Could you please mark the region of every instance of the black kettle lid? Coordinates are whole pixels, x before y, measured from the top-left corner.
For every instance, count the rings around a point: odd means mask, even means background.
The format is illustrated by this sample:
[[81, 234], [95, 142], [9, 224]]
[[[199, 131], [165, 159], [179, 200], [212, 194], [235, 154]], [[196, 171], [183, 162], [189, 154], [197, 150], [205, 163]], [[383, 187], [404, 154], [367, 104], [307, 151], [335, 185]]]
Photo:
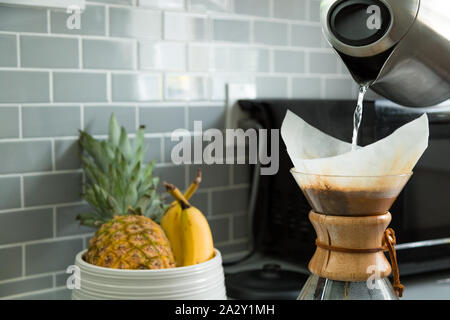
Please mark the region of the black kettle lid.
[[276, 264], [265, 264], [262, 269], [247, 270], [226, 275], [225, 277], [227, 292], [227, 296], [233, 299], [266, 300], [295, 300], [299, 293], [308, 276], [302, 273], [288, 270], [282, 270], [280, 266]]

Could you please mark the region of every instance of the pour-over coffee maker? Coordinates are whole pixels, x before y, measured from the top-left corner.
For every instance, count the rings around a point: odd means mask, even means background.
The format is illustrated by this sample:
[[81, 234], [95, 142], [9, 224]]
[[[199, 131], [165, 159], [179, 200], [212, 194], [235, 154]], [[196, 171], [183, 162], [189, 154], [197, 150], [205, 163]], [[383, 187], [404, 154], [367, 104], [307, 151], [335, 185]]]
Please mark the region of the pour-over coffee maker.
[[[309, 218], [317, 234], [316, 245], [316, 250], [308, 266], [312, 274], [307, 281], [297, 299], [308, 300], [356, 299], [395, 300], [402, 295], [403, 287], [400, 282], [394, 246], [395, 242], [395, 234], [392, 229], [387, 228], [391, 220], [389, 209], [409, 179], [412, 173], [388, 176], [333, 176], [301, 173], [292, 168], [291, 172], [312, 208]], [[394, 277], [394, 287], [387, 278], [392, 270]], [[366, 189], [365, 185], [377, 185], [376, 189]], [[389, 252], [391, 264], [386, 260], [385, 251]], [[344, 190], [336, 186], [350, 186]], [[372, 180], [369, 184], [366, 180]]]

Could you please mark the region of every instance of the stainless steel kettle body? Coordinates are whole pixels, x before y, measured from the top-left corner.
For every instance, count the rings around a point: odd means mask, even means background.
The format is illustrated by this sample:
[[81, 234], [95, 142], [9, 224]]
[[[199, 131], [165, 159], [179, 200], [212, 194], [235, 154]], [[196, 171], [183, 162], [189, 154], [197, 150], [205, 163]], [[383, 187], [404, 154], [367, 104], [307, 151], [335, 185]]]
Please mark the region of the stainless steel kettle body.
[[423, 107], [435, 105], [450, 98], [450, 0], [322, 0], [320, 7], [321, 21], [325, 37], [340, 56], [355, 80], [361, 84], [368, 83], [373, 91], [398, 104], [413, 107]]

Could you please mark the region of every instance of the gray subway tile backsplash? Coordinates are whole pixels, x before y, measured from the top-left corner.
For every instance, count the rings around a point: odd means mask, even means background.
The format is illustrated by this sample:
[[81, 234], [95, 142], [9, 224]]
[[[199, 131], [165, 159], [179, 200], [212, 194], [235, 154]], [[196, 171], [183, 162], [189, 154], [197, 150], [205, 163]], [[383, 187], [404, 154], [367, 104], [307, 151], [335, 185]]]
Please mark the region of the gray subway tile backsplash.
[[256, 21], [254, 25], [254, 41], [258, 43], [266, 44], [271, 45], [279, 45], [279, 46], [288, 44], [288, 25], [284, 23]]
[[242, 43], [246, 43], [250, 41], [250, 22], [243, 20], [221, 19], [213, 19], [214, 40], [219, 41], [238, 42]]
[[4, 177], [0, 179], [0, 210], [15, 208], [19, 208], [21, 205], [21, 196], [20, 177]]
[[167, 40], [198, 41], [204, 41], [210, 39], [210, 31], [208, 27], [208, 21], [205, 16], [201, 15], [187, 15], [182, 13], [174, 12], [164, 12], [164, 39]]
[[0, 71], [0, 103], [11, 103], [46, 102], [50, 101], [49, 94], [49, 73], [44, 71], [11, 71]]
[[14, 35], [4, 34], [0, 34], [0, 51], [2, 55], [1, 54], [0, 63], [0, 67], [13, 67], [17, 66], [17, 51], [16, 36]]
[[43, 33], [47, 32], [47, 14], [46, 10], [33, 8], [16, 7], [12, 7], [2, 6], [0, 12], [0, 31], [32, 32], [38, 32]]
[[25, 106], [22, 109], [23, 137], [42, 137], [65, 136], [77, 136], [81, 124], [80, 113], [80, 106], [47, 106], [43, 107]]
[[35, 244], [26, 245], [26, 274], [29, 275], [65, 270], [68, 266], [74, 264], [75, 257], [82, 249], [82, 239], [74, 239], [70, 240], [64, 240], [47, 242]]
[[320, 48], [322, 45], [322, 36], [323, 38], [321, 26], [301, 25], [293, 25], [291, 30], [291, 42], [293, 46]]
[[161, 75], [150, 73], [138, 73], [134, 74], [112, 74], [112, 101], [153, 101], [162, 99], [162, 80]]
[[145, 38], [160, 39], [162, 34], [161, 25], [161, 12], [150, 10], [112, 7], [109, 9], [110, 27], [110, 35], [117, 37], [128, 37]]
[[19, 137], [19, 108], [16, 106], [5, 106], [0, 108], [0, 139], [7, 138], [14, 138]]
[[68, 14], [63, 11], [50, 11], [50, 25], [51, 33], [64, 34], [96, 35], [105, 35], [106, 30], [105, 25], [105, 7], [101, 6], [93, 5], [86, 5], [85, 9], [82, 13], [80, 17], [80, 29], [76, 28], [70, 29], [67, 26], [67, 22]]
[[270, 14], [270, 0], [233, 0], [234, 12], [240, 14], [251, 15], [255, 16], [268, 17]]
[[16, 295], [26, 293], [28, 292], [41, 290], [51, 288], [53, 285], [53, 278], [50, 274], [50, 276], [46, 276], [35, 278], [23, 279], [11, 282], [0, 283], [0, 297], [4, 297]]
[[172, 42], [140, 41], [139, 46], [139, 65], [140, 69], [149, 69], [178, 71], [182, 71], [186, 69], [186, 45], [182, 43]]
[[[58, 274], [56, 285], [63, 285], [64, 268], [74, 262], [74, 255], [86, 245], [91, 229], [79, 226], [75, 215], [88, 209], [80, 197], [82, 177], [78, 128], [96, 135], [106, 135], [109, 116], [113, 112], [131, 135], [140, 123], [146, 125], [146, 161], [156, 159], [155, 175], [185, 190], [200, 166], [203, 170], [203, 182], [191, 201], [210, 218], [217, 246], [224, 255], [246, 251], [249, 243], [245, 224], [252, 170], [248, 165], [173, 165], [170, 151], [177, 142], [170, 139], [170, 133], [177, 128], [193, 129], [193, 120], [203, 120], [203, 130], [214, 127], [221, 129], [225, 126], [225, 84], [230, 83], [254, 83], [257, 88], [257, 98], [314, 98], [347, 99], [355, 97], [355, 85], [322, 36], [319, 20], [319, 0], [98, 0], [89, 2], [81, 15], [81, 29], [69, 29], [66, 25], [68, 14], [63, 10], [0, 7], [0, 260], [9, 259], [8, 268], [0, 269], [0, 297], [53, 287], [53, 275]], [[27, 277], [16, 279], [24, 269]], [[36, 276], [43, 272], [54, 273], [42, 277]], [[159, 183], [158, 191], [165, 193], [163, 186]]]
[[173, 107], [166, 106], [162, 107], [143, 107], [139, 108], [140, 120], [140, 125], [146, 125], [146, 132], [151, 133], [156, 133], [171, 132], [179, 128], [185, 128], [185, 124], [184, 107]]
[[81, 166], [80, 154], [81, 152], [78, 139], [56, 139], [54, 143], [55, 161], [55, 170], [64, 170], [79, 169]]
[[0, 281], [5, 279], [16, 278], [20, 277], [22, 274], [22, 263], [23, 265], [22, 256], [22, 247], [17, 246], [15, 247], [9, 247], [0, 249], [0, 261], [4, 262], [0, 271]]
[[134, 62], [133, 58], [134, 54], [134, 42], [131, 40], [118, 41], [110, 40], [97, 40], [85, 39], [82, 46], [83, 50], [83, 67], [90, 69], [134, 69]]
[[81, 173], [75, 172], [73, 173], [60, 173], [36, 175], [24, 177], [24, 196], [25, 206], [33, 206], [64, 203], [80, 201], [81, 195]]
[[274, 4], [274, 17], [278, 18], [296, 20], [302, 20], [306, 19], [307, 15], [306, 6], [306, 1], [300, 0], [275, 0], [273, 6]]
[[107, 100], [106, 79], [106, 73], [66, 72], [55, 72], [53, 75], [53, 84], [54, 102], [103, 102]]
[[50, 238], [53, 236], [53, 210], [50, 208], [46, 209], [38, 209], [19, 211], [14, 211], [0, 214], [0, 245], [21, 242]]
[[78, 205], [73, 205], [58, 207], [56, 210], [56, 236], [59, 237], [70, 236], [84, 234], [89, 234], [95, 232], [95, 229], [90, 227], [80, 225], [80, 221], [76, 219], [79, 214], [90, 213], [94, 210], [87, 204], [76, 204]]
[[305, 72], [305, 54], [302, 52], [296, 51], [278, 50], [274, 50], [274, 72], [291, 73], [301, 73]]
[[72, 38], [57, 37], [37, 36], [20, 36], [21, 60], [21, 65], [24, 67], [41, 68], [78, 68], [79, 64], [78, 47], [78, 39]]
[[103, 135], [108, 134], [109, 119], [113, 112], [120, 124], [126, 129], [128, 133], [132, 133], [136, 131], [136, 108], [133, 106], [113, 106], [103, 105], [101, 106], [86, 106], [84, 109], [84, 130], [92, 134], [99, 135]]
[[251, 72], [268, 72], [270, 66], [269, 53], [267, 49], [247, 48], [240, 48], [216, 47], [214, 50], [214, 71], [219, 71]]
[[0, 163], [2, 164], [0, 167], [0, 174], [22, 173], [33, 172], [48, 171], [52, 169], [51, 145], [51, 141], [19, 141], [1, 142], [0, 140]]

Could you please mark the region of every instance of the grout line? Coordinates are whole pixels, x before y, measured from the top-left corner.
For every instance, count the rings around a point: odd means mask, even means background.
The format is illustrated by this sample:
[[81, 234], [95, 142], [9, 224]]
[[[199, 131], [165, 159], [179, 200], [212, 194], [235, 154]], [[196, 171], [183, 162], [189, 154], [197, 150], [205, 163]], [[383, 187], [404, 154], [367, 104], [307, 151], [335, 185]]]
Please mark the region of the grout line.
[[26, 275], [26, 248], [24, 244], [23, 243], [22, 248], [22, 277], [25, 277]]
[[78, 39], [78, 67], [79, 69], [83, 69], [83, 42], [81, 36], [79, 36]]
[[84, 119], [85, 109], [84, 104], [81, 104], [80, 107], [80, 128], [81, 130], [85, 130], [85, 123]]
[[47, 9], [46, 13], [47, 27], [47, 33], [50, 34], [51, 32], [51, 13], [50, 9]]
[[49, 74], [49, 97], [50, 103], [53, 103], [54, 101], [54, 97], [53, 76], [53, 71], [50, 71]]
[[52, 228], [53, 238], [57, 238], [57, 233], [56, 229], [57, 221], [56, 222], [57, 218], [56, 211], [56, 207], [57, 206], [53, 207], [52, 214], [53, 226]]
[[107, 72], [106, 77], [106, 86], [107, 102], [112, 102], [112, 76], [111, 72]]
[[52, 171], [55, 172], [56, 170], [56, 164], [55, 147], [55, 139], [53, 138], [49, 141], [51, 141], [51, 155]]
[[25, 208], [25, 201], [24, 197], [25, 199], [24, 192], [24, 177], [22, 176], [20, 176], [20, 191], [21, 195], [20, 193], [21, 208]]
[[110, 36], [110, 26], [109, 28], [110, 22], [110, 17], [109, 13], [110, 9], [109, 10], [110, 6], [108, 5], [106, 5], [105, 8], [105, 27], [105, 36], [108, 37]]
[[22, 124], [23, 120], [22, 109], [22, 105], [19, 105], [18, 108], [18, 120], [19, 138], [17, 139], [21, 140], [23, 137], [23, 128]]
[[311, 19], [311, 11], [310, 6], [311, 8], [310, 4], [311, 0], [306, 0], [305, 5], [305, 13], [306, 11], [305, 19], [308, 21], [312, 20]]
[[16, 50], [17, 60], [16, 65], [19, 69], [21, 66], [21, 52], [20, 39], [20, 34], [16, 34]]

